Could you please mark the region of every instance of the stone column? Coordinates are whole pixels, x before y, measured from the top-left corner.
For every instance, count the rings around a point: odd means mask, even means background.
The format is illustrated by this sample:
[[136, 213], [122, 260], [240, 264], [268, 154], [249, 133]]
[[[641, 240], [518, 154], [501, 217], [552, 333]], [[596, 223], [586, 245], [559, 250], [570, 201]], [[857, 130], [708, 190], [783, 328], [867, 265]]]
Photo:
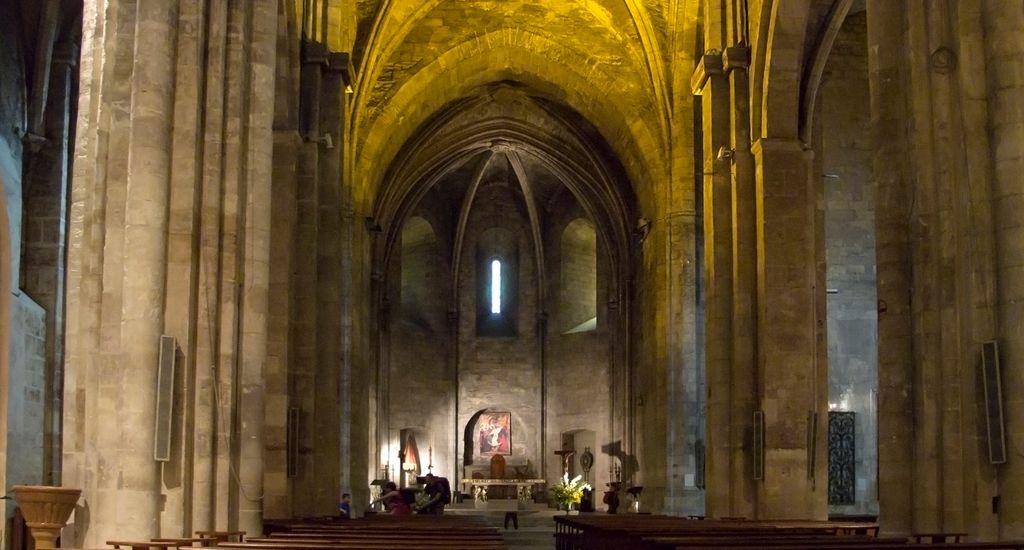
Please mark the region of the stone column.
[[[693, 197], [694, 191], [691, 177], [675, 176], [670, 191], [670, 210], [667, 217], [668, 297], [668, 362], [666, 372], [666, 391], [667, 457], [665, 478], [666, 492], [664, 511], [669, 514], [704, 514], [703, 496], [695, 484], [698, 464], [694, 449], [703, 429], [702, 400], [705, 385], [700, 383], [701, 373], [696, 358], [696, 350], [699, 345], [697, 319], [699, 304], [697, 296], [697, 271], [701, 268], [695, 260], [698, 235]], [[682, 422], [671, 421], [678, 415], [682, 417]], [[694, 170], [690, 167], [685, 173], [691, 176]]]
[[270, 255], [274, 260], [270, 266], [268, 313], [268, 353], [266, 371], [265, 461], [264, 482], [264, 514], [268, 517], [292, 517], [292, 507], [287, 474], [287, 416], [290, 405], [289, 392], [289, 367], [293, 363], [289, 325], [293, 300], [292, 275], [293, 250], [296, 220], [296, 157], [301, 141], [295, 129], [280, 129], [275, 132], [271, 212]]
[[904, 131], [906, 114], [904, 105], [907, 89], [903, 71], [904, 41], [904, 8], [887, 0], [868, 0], [868, 51], [872, 139], [874, 146], [875, 211], [878, 309], [878, 363], [879, 497], [880, 523], [885, 533], [909, 533], [912, 529], [912, 492], [914, 432], [912, 390], [913, 361], [912, 326], [910, 314], [910, 272], [908, 262], [910, 255], [910, 193], [906, 159], [909, 154]]
[[[341, 491], [351, 493], [353, 502], [368, 502], [365, 469], [365, 454], [360, 455], [357, 451], [366, 451], [368, 438], [365, 434], [355, 435], [361, 431], [365, 432], [369, 422], [364, 419], [368, 409], [359, 400], [363, 395], [361, 390], [367, 386], [359, 382], [363, 370], [354, 361], [353, 310], [355, 303], [353, 292], [353, 269], [352, 262], [355, 234], [364, 228], [353, 212], [351, 183], [346, 179], [342, 180], [342, 211], [340, 263], [341, 267], [340, 288], [341, 327], [339, 389], [340, 398], [339, 409], [340, 418], [339, 432], [340, 444], [339, 448]], [[345, 138], [340, 143], [343, 167], [345, 160]], [[451, 414], [455, 423], [454, 405]]]
[[[823, 448], [827, 395], [827, 366], [817, 361], [817, 294], [825, 294], [819, 285], [816, 255], [816, 190], [811, 173], [811, 155], [797, 139], [761, 138], [753, 146], [756, 169], [757, 201], [757, 239], [758, 383], [764, 420], [764, 479], [759, 486], [757, 507], [759, 519], [824, 519], [827, 515], [827, 483]], [[810, 414], [818, 414], [817, 429], [811, 434]]]
[[[132, 112], [129, 141], [124, 238], [123, 279], [121, 309], [121, 353], [118, 361], [119, 395], [100, 396], [118, 404], [111, 409], [99, 409], [112, 415], [99, 414], [99, 422], [124, 426], [119, 443], [112, 447], [94, 449], [103, 462], [120, 465], [119, 471], [99, 478], [99, 491], [117, 502], [116, 507], [94, 517], [91, 530], [105, 537], [145, 537], [158, 535], [159, 486], [159, 466], [153, 459], [154, 407], [160, 336], [163, 332], [164, 287], [167, 263], [166, 255], [171, 138], [173, 103], [177, 4], [156, 0], [141, 0], [136, 7], [136, 39], [147, 43], [147, 48], [136, 50], [131, 85]], [[130, 427], [123, 423], [125, 416], [132, 419]]]
[[[703, 357], [703, 307], [701, 302], [703, 269], [701, 261], [703, 244], [701, 202], [703, 163], [695, 157], [700, 145], [693, 126], [701, 117], [695, 112], [698, 102], [687, 85], [685, 69], [696, 61], [688, 52], [677, 58], [674, 80], [679, 84], [673, 93], [671, 132], [676, 137], [670, 142], [671, 174], [668, 194], [666, 220], [668, 231], [666, 255], [668, 259], [668, 356], [665, 409], [667, 429], [666, 495], [664, 512], [673, 515], [705, 514], [705, 494], [701, 483], [703, 448], [706, 442], [705, 417], [706, 384]], [[677, 30], [681, 38], [686, 30], [681, 26]], [[681, 416], [682, 422], [670, 421]]]
[[[958, 238], [967, 245], [961, 268], [965, 288], [970, 290], [962, 296], [958, 306], [964, 318], [963, 329], [966, 345], [962, 346], [960, 354], [961, 365], [979, 365], [983, 342], [998, 339], [996, 237], [993, 193], [992, 152], [989, 130], [990, 110], [988, 102], [989, 85], [978, 78], [980, 74], [994, 75], [986, 69], [984, 3], [956, 3], [952, 10], [956, 15], [959, 46], [958, 83], [961, 90], [953, 109], [961, 114], [963, 149], [962, 195], [969, 223], [961, 226]], [[961, 393], [963, 397], [964, 450], [977, 449], [981, 452], [964, 452], [964, 477], [966, 490], [963, 495], [965, 514], [965, 530], [976, 534], [978, 541], [998, 538], [1000, 515], [992, 513], [992, 496], [998, 494], [998, 481], [993, 474], [998, 467], [989, 463], [985, 422], [985, 403], [973, 396], [983, 395], [981, 380], [974, 368], [960, 369]]]
[[[300, 516], [316, 515], [314, 499], [309, 497], [317, 492], [314, 429], [316, 409], [316, 368], [320, 317], [317, 313], [317, 293], [319, 272], [317, 268], [318, 243], [320, 238], [319, 173], [321, 146], [315, 141], [307, 141], [298, 146], [297, 157], [296, 215], [294, 261], [292, 282], [293, 304], [290, 323], [292, 333], [293, 359], [289, 369], [291, 406], [299, 408], [299, 450], [297, 472], [291, 483], [293, 514]], [[301, 136], [305, 139], [319, 137], [319, 102], [322, 66], [327, 60], [320, 50], [314, 50], [309, 42], [303, 42], [298, 125]]]
[[198, 244], [194, 357], [194, 394], [192, 403], [194, 419], [192, 456], [193, 472], [191, 513], [193, 529], [215, 529], [215, 472], [214, 458], [217, 442], [216, 428], [217, 400], [214, 391], [214, 374], [219, 358], [218, 305], [220, 301], [219, 262], [222, 242], [220, 220], [223, 190], [224, 150], [225, 95], [223, 89], [226, 77], [227, 2], [212, 2], [206, 11], [204, 21], [206, 33], [200, 47], [206, 64], [200, 70], [204, 77], [201, 109], [201, 178], [198, 189], [195, 237]]
[[262, 535], [265, 498], [264, 492], [266, 383], [268, 356], [268, 330], [273, 159], [274, 155], [275, 86], [277, 39], [277, 7], [273, 2], [252, 4], [250, 45], [248, 43], [251, 70], [247, 90], [250, 95], [247, 131], [249, 137], [245, 153], [248, 164], [244, 248], [244, 287], [242, 297], [241, 336], [238, 415], [239, 419], [239, 494], [238, 527], [250, 536]]
[[204, 65], [200, 62], [205, 46], [205, 22], [199, 0], [182, 0], [180, 4], [176, 55], [174, 123], [167, 246], [167, 270], [175, 275], [167, 278], [165, 289], [164, 332], [176, 338], [180, 353], [175, 367], [175, 410], [183, 411], [175, 419], [172, 429], [180, 434], [181, 445], [172, 447], [171, 459], [163, 468], [163, 493], [165, 498], [161, 515], [161, 534], [168, 536], [192, 536], [192, 498], [194, 478], [193, 463], [195, 414], [192, 405], [195, 399], [196, 332], [199, 255], [195, 245], [198, 241], [198, 197], [201, 193], [201, 164], [195, 160], [200, 157], [202, 141], [202, 119], [201, 115]]
[[730, 144], [733, 154], [731, 166], [732, 271], [731, 306], [732, 371], [730, 389], [731, 431], [730, 475], [733, 482], [729, 515], [754, 518], [756, 507], [756, 489], [753, 477], [753, 456], [751, 443], [748, 433], [758, 392], [755, 375], [757, 366], [757, 311], [756, 307], [757, 273], [757, 239], [755, 169], [754, 158], [751, 152], [749, 78], [747, 70], [750, 54], [746, 47], [732, 46], [723, 51], [723, 66], [728, 78], [731, 101], [730, 116]]
[[[317, 193], [319, 222], [317, 248], [317, 354], [315, 406], [316, 491], [314, 497], [316, 514], [334, 514], [341, 495], [339, 423], [341, 419], [339, 387], [341, 328], [341, 298], [340, 294], [341, 274], [341, 156], [339, 147], [327, 148], [325, 142], [320, 147]], [[332, 143], [344, 133], [344, 84], [341, 77], [342, 57], [331, 53], [322, 69], [319, 103], [319, 138], [330, 134]]]
[[1019, 453], [1024, 436], [1024, 375], [1020, 366], [1024, 358], [1024, 334], [1020, 331], [1024, 321], [1024, 264], [1019, 260], [1024, 252], [1024, 227], [1021, 223], [1021, 209], [1024, 199], [1024, 121], [1024, 12], [998, 2], [983, 3], [985, 34], [985, 53], [988, 70], [989, 133], [992, 146], [990, 150], [994, 169], [993, 197], [996, 227], [999, 340], [1002, 364], [1008, 462], [996, 468], [1001, 499], [998, 505], [1001, 537], [1012, 539], [1024, 538], [1024, 466]]
[[219, 217], [220, 236], [219, 275], [216, 281], [220, 288], [218, 304], [217, 351], [212, 392], [215, 409], [213, 417], [214, 440], [213, 489], [214, 525], [220, 529], [237, 529], [241, 502], [249, 497], [241, 490], [241, 408], [244, 352], [246, 263], [248, 249], [249, 195], [252, 191], [253, 161], [249, 153], [253, 138], [252, 127], [261, 116], [255, 112], [251, 90], [254, 74], [250, 66], [258, 61], [252, 50], [253, 14], [250, 6], [229, 3], [225, 28], [226, 35], [225, 60], [223, 87], [225, 114], [223, 120], [223, 182]]
[[[66, 333], [64, 419], [62, 469], [64, 482], [86, 489], [86, 498], [91, 498], [95, 483], [95, 463], [88, 453], [92, 445], [90, 401], [86, 390], [95, 387], [93, 374], [97, 364], [101, 363], [99, 329], [101, 317], [103, 256], [102, 197], [105, 184], [99, 168], [105, 166], [97, 153], [106, 146], [106, 137], [113, 117], [100, 118], [99, 113], [110, 99], [110, 80], [103, 79], [103, 69], [112, 70], [114, 65], [103, 61], [116, 50], [118, 42], [110, 38], [117, 34], [116, 27], [105, 20], [107, 13], [93, 2], [83, 4], [82, 51], [80, 69], [81, 78], [71, 194], [69, 209], [66, 310], [67, 314]], [[83, 545], [85, 537], [84, 529], [69, 530], [66, 542]], [[10, 280], [8, 271], [0, 276], [8, 284]], [[7, 359], [3, 358], [0, 363], [5, 369], [5, 379]], [[3, 233], [4, 243], [8, 242], [9, 234]], [[4, 247], [3, 255], [9, 254], [9, 248]], [[6, 418], [6, 404], [1, 414]]]
[[[700, 94], [703, 119], [703, 185], [705, 325], [705, 363], [707, 387], [706, 452], [706, 515], [711, 516], [733, 516], [730, 496], [734, 489], [731, 461], [733, 452], [731, 388], [733, 384], [732, 373], [732, 232], [733, 226], [731, 200], [730, 168], [731, 156], [729, 125], [729, 94], [728, 81], [722, 69], [722, 60], [719, 52], [713, 51], [702, 56], [692, 83], [693, 91]], [[719, 150], [728, 151], [719, 158]]]

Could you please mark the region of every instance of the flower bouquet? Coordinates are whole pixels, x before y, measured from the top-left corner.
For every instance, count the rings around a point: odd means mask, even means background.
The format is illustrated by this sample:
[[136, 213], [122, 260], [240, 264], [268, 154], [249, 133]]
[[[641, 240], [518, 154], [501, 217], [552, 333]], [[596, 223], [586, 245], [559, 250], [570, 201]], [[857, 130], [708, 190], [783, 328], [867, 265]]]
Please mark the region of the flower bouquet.
[[587, 483], [582, 481], [582, 476], [578, 475], [570, 481], [567, 473], [565, 473], [559, 483], [552, 488], [553, 495], [560, 509], [564, 509], [568, 512], [574, 504], [579, 504], [583, 496], [584, 490], [590, 490], [591, 486]]

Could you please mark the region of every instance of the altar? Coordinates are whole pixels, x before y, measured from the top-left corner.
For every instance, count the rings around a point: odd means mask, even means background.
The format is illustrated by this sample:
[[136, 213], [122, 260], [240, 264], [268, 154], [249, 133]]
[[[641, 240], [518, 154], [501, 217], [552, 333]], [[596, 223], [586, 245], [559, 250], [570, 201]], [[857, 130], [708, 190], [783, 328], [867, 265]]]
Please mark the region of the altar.
[[486, 479], [464, 478], [462, 482], [464, 488], [472, 492], [474, 499], [475, 508], [492, 508], [487, 495], [491, 486], [510, 487], [516, 487], [516, 500], [508, 499], [502, 499], [493, 501], [499, 505], [511, 502], [526, 503], [534, 501], [534, 488], [538, 485], [545, 485], [547, 480], [541, 479]]

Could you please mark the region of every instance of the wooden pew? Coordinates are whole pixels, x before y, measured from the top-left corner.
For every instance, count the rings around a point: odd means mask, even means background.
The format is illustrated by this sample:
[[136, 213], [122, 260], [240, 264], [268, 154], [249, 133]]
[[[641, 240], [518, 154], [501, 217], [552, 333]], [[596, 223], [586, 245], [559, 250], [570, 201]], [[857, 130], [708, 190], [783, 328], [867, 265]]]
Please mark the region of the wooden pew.
[[[563, 549], [589, 548], [610, 549], [630, 549], [640, 547], [643, 537], [668, 536], [688, 536], [727, 537], [753, 539], [778, 536], [836, 536], [841, 532], [848, 535], [854, 530], [847, 525], [824, 522], [761, 522], [737, 520], [694, 520], [668, 516], [642, 515], [596, 516], [578, 516], [562, 517], [556, 515], [556, 547]], [[857, 529], [865, 528], [862, 523]]]
[[198, 530], [194, 533], [199, 537], [205, 539], [209, 539], [211, 543], [204, 543], [203, 546], [216, 545], [221, 542], [237, 542], [242, 541], [245, 535], [245, 531], [229, 530]]
[[644, 537], [641, 548], [655, 550], [673, 550], [679, 548], [701, 547], [706, 548], [769, 548], [774, 549], [786, 547], [819, 548], [832, 550], [836, 548], [857, 548], [865, 550], [876, 548], [880, 543], [905, 547], [907, 540], [901, 537], [887, 537], [882, 539], [860, 535], [848, 536], [822, 535], [797, 535], [773, 534], [761, 537], [733, 536], [729, 535], [715, 536], [703, 536], [697, 535], [690, 537], [679, 536], [659, 537]]
[[183, 546], [175, 542], [147, 541], [125, 541], [109, 540], [105, 543], [116, 549], [145, 550], [156, 550], [181, 547], [179, 546]]
[[380, 549], [389, 548], [438, 548], [459, 548], [465, 550], [498, 550], [506, 547], [504, 542], [485, 542], [455, 541], [448, 539], [441, 541], [427, 541], [414, 537], [406, 537], [387, 540], [378, 540], [374, 539], [350, 541], [339, 541], [316, 543], [297, 543], [286, 541], [271, 543], [267, 542], [255, 543], [246, 542], [242, 543], [223, 543], [217, 548], [233, 548], [255, 550], [345, 550], [356, 548]]
[[336, 550], [379, 547], [390, 548], [408, 547], [433, 549], [448, 548], [463, 548], [469, 550], [493, 550], [506, 547], [499, 532], [481, 516], [383, 516], [333, 521], [328, 519], [282, 520], [270, 520], [264, 523], [266, 536], [250, 538], [244, 542], [220, 543], [221, 548], [240, 548], [271, 550], [282, 550], [286, 548], [305, 550]]
[[207, 547], [214, 546], [216, 541], [214, 539], [199, 537], [194, 537], [190, 538], [186, 537], [155, 537], [150, 539], [155, 542], [172, 542], [178, 544], [178, 547], [192, 547], [198, 545], [201, 547]]
[[916, 543], [960, 543], [967, 539], [967, 533], [959, 532], [951, 532], [947, 533], [943, 532], [935, 532], [933, 533], [914, 533], [912, 536]]
[[[902, 537], [878, 537], [878, 525], [858, 522], [716, 520], [703, 520], [664, 516], [624, 514], [619, 516], [556, 516], [556, 548], [563, 550], [628, 550], [638, 549], [661, 550], [680, 548], [788, 548], [807, 549], [811, 548], [877, 550], [908, 548], [908, 540]], [[963, 542], [966, 537], [963, 533], [923, 534], [915, 548], [956, 546], [960, 549], [995, 550], [1024, 549], [1024, 541], [983, 542], [979, 543]]]

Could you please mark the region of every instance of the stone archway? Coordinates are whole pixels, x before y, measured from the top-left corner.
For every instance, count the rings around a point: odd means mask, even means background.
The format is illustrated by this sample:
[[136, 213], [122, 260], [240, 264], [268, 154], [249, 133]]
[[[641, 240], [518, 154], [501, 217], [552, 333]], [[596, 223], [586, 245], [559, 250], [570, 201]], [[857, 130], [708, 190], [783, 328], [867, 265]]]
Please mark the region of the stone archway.
[[[457, 439], [464, 439], [466, 420], [482, 406], [511, 413], [514, 425], [509, 465], [550, 477], [560, 473], [551, 450], [558, 448], [568, 415], [548, 391], [562, 392], [564, 402], [583, 402], [588, 395], [593, 399], [585, 425], [604, 443], [631, 439], [628, 400], [631, 298], [627, 282], [634, 267], [633, 197], [622, 167], [584, 120], [571, 125], [565, 117], [582, 117], [562, 105], [552, 107], [549, 100], [527, 86], [496, 82], [436, 113], [433, 119], [405, 143], [378, 194], [372, 219], [381, 226], [373, 247], [373, 306], [381, 325], [373, 327], [377, 356], [380, 404], [375, 442], [379, 449], [392, 448], [393, 427], [413, 421], [427, 422], [426, 414], [409, 415], [430, 408], [429, 402], [411, 406], [400, 387], [420, 387], [408, 381], [430, 371], [448, 387], [436, 401], [447, 403], [444, 414], [435, 406], [430, 433], [446, 434], [435, 441], [435, 458], [440, 447], [451, 476], [465, 470], [465, 449], [458, 448]], [[597, 229], [595, 247], [600, 258], [598, 332], [563, 335], [549, 318], [558, 281], [549, 275], [556, 269], [561, 225], [582, 216]], [[431, 323], [428, 331], [410, 330], [393, 310], [403, 300], [396, 292], [407, 220], [429, 219], [438, 237], [437, 260], [449, 269], [436, 272], [432, 285], [449, 293], [439, 313], [443, 323]], [[477, 302], [468, 296], [480, 291], [475, 266], [483, 246], [506, 252], [522, 278], [518, 318], [501, 357], [489, 335], [474, 331]], [[572, 353], [561, 339], [592, 339], [597, 368], [601, 375], [573, 385], [574, 376], [553, 373], [567, 363], [551, 358], [563, 354], [569, 361], [588, 354]], [[488, 376], [509, 386], [509, 395], [540, 396], [520, 399], [492, 392], [495, 384], [479, 386], [481, 371], [491, 364], [509, 364], [515, 371], [488, 370]], [[416, 338], [445, 343], [435, 354], [409, 353], [402, 346], [413, 346]], [[485, 238], [492, 227], [508, 230], [506, 237], [493, 242]], [[389, 398], [402, 397], [401, 407], [389, 405]], [[392, 338], [398, 330], [405, 330], [410, 337]], [[590, 383], [595, 389], [590, 395], [580, 391]]]

